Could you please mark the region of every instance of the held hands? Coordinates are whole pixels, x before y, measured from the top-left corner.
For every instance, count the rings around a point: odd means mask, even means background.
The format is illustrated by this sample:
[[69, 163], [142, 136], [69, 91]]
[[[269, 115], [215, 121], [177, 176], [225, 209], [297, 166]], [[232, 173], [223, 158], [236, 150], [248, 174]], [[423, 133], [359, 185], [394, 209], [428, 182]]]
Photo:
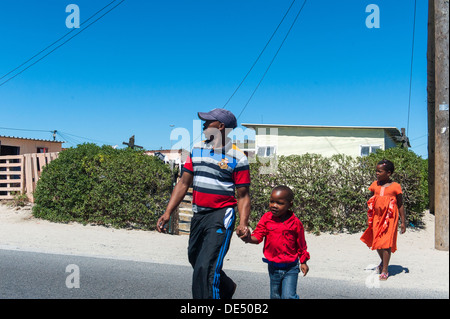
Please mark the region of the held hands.
[[236, 232], [237, 236], [245, 242], [248, 242], [250, 238], [251, 234], [251, 232], [248, 226], [239, 225], [236, 229]]

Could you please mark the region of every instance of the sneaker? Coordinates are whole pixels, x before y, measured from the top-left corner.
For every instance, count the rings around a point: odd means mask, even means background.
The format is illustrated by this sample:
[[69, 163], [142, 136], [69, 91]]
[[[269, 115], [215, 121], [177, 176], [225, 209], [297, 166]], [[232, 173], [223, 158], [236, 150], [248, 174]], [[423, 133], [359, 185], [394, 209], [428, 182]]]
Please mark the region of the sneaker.
[[224, 293], [224, 296], [220, 299], [232, 299], [233, 296], [236, 290], [237, 286], [237, 284], [235, 282], [231, 281], [233, 286], [232, 289], [229, 290], [232, 290], [227, 293]]

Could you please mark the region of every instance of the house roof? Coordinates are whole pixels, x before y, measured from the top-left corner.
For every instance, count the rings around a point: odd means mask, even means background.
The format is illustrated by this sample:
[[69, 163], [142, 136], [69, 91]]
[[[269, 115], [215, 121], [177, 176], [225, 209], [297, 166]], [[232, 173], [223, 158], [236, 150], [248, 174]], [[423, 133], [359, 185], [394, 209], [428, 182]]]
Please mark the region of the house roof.
[[398, 140], [401, 138], [401, 133], [399, 129], [395, 127], [386, 127], [364, 126], [334, 126], [312, 125], [296, 125], [274, 124], [260, 124], [242, 123], [241, 125], [249, 128], [252, 127], [283, 127], [306, 128], [323, 128], [327, 129], [331, 128], [340, 129], [381, 129], [385, 130], [387, 134], [393, 138], [393, 139]]
[[64, 141], [59, 141], [49, 140], [41, 139], [27, 138], [11, 136], [0, 135], [0, 138], [4, 138], [17, 139], [23, 140], [40, 141], [46, 142], [59, 143], [64, 143]]

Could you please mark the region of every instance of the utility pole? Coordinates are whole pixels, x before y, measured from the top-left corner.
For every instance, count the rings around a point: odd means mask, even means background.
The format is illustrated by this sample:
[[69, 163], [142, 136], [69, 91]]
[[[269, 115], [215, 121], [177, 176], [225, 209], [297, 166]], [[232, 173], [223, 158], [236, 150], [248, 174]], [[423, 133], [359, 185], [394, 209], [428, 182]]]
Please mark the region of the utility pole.
[[129, 138], [129, 142], [128, 143], [124, 142], [123, 143], [123, 144], [128, 146], [129, 148], [133, 149], [138, 148], [143, 149], [143, 147], [138, 145], [135, 145], [135, 135], [133, 135], [133, 136]]
[[411, 147], [409, 140], [410, 139], [407, 137], [405, 132], [405, 128], [401, 128], [401, 148], [403, 148], [407, 149]]
[[449, 251], [449, 94], [448, 90], [449, 80], [449, 0], [429, 0], [429, 17], [433, 20], [434, 32], [429, 33], [429, 42], [434, 41], [434, 52], [429, 52], [429, 58], [433, 59], [434, 63], [434, 86], [428, 88], [428, 94], [434, 95], [434, 121], [431, 128], [434, 132], [434, 148], [429, 153], [429, 158], [434, 155], [434, 201], [435, 223], [435, 249]]
[[434, 36], [435, 32], [434, 11], [434, 4], [435, 0], [429, 0], [428, 5], [428, 32], [427, 55], [427, 107], [428, 129], [428, 180], [429, 202], [429, 209], [431, 214], [435, 215], [435, 198], [434, 194], [435, 188], [435, 184], [434, 180], [435, 174], [435, 63], [434, 59], [435, 49], [435, 40]]

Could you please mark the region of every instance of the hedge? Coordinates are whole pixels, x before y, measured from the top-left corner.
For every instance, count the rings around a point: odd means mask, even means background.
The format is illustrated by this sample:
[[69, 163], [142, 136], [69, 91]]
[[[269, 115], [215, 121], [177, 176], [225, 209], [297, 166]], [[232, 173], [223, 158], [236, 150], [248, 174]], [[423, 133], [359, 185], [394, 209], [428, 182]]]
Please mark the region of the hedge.
[[359, 157], [355, 158], [341, 154], [330, 157], [326, 157], [316, 154], [282, 156], [276, 157], [276, 170], [269, 174], [260, 174], [260, 169], [269, 165], [258, 160], [250, 165], [252, 184], [250, 190], [252, 205], [250, 224], [254, 228], [263, 214], [268, 211], [268, 205], [271, 189], [277, 185], [287, 185], [293, 189], [295, 196], [293, 209], [304, 225], [307, 230], [317, 234], [324, 231], [333, 232], [348, 232], [353, 233], [365, 229], [367, 208], [366, 203], [370, 196], [368, 188], [376, 178], [375, 171], [376, 163], [385, 158], [395, 163], [395, 172], [391, 178], [402, 186], [408, 225], [420, 226], [424, 210], [428, 207], [427, 168], [427, 162], [411, 151], [400, 148], [392, 148], [385, 151], [378, 151], [366, 157]]
[[128, 227], [144, 229], [155, 229], [156, 221], [164, 210], [170, 196], [171, 184], [171, 173], [169, 167], [155, 157], [146, 155], [141, 151], [136, 151], [129, 148], [125, 149], [114, 149], [109, 146], [100, 147], [94, 144], [83, 144], [60, 152], [59, 157], [45, 166], [34, 194], [35, 202], [33, 209], [33, 216], [57, 222], [68, 222], [72, 221], [112, 226], [117, 228]]
[[[268, 174], [260, 174], [260, 169], [269, 165], [258, 160], [254, 163], [250, 163], [251, 183], [250, 191], [251, 201], [250, 225], [254, 228], [263, 214], [268, 211], [268, 203], [272, 188], [277, 185], [286, 185], [291, 187], [295, 193], [294, 210], [308, 231], [318, 234], [323, 231], [332, 232], [358, 232], [366, 228], [366, 203], [370, 196], [368, 187], [376, 179], [375, 172], [376, 163], [383, 158], [393, 161], [396, 168], [392, 178], [402, 186], [408, 225], [421, 226], [424, 209], [428, 209], [427, 162], [411, 151], [399, 148], [392, 148], [385, 151], [378, 151], [366, 157], [353, 157], [342, 155], [326, 157], [316, 154], [281, 156], [276, 158], [276, 169]], [[155, 229], [157, 219], [165, 209], [171, 194], [171, 172], [168, 166], [155, 157], [146, 155], [141, 151], [135, 151], [128, 148], [118, 150], [108, 146], [99, 147], [94, 144], [83, 144], [61, 152], [58, 158], [45, 166], [34, 194], [35, 202], [33, 209], [34, 216], [57, 222], [68, 222], [73, 221], [119, 227], [130, 227], [151, 230]]]

